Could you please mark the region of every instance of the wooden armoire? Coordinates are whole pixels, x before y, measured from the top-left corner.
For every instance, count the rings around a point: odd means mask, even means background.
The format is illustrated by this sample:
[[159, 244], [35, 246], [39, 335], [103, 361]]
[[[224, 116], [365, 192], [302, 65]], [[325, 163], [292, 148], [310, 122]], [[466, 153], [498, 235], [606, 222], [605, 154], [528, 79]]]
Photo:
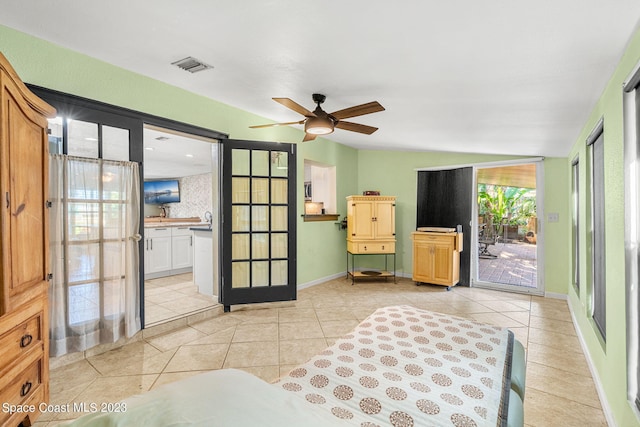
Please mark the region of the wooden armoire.
[[[355, 271], [355, 255], [384, 255], [385, 267], [382, 271], [376, 271], [374, 277], [391, 277], [395, 278], [395, 247], [396, 243], [395, 226], [395, 218], [396, 196], [360, 196], [355, 195], [346, 197], [347, 203], [347, 265], [348, 275], [353, 279], [366, 277], [371, 278], [372, 271]], [[387, 255], [392, 256], [393, 262], [393, 270], [388, 272]], [[349, 267], [349, 255], [351, 259], [351, 271]]]
[[55, 117], [55, 110], [28, 90], [4, 56], [0, 53], [0, 202], [2, 206], [0, 220], [0, 401], [3, 406], [0, 412], [0, 425], [14, 426], [20, 424], [29, 425], [39, 416], [41, 404], [49, 399], [49, 379], [48, 282], [50, 270], [48, 254], [48, 130], [47, 117]]

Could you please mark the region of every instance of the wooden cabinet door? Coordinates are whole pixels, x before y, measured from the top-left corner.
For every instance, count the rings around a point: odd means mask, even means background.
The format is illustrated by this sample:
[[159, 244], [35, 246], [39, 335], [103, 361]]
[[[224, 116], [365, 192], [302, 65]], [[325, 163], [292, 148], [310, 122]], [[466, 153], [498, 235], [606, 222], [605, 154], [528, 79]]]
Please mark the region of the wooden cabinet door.
[[443, 243], [439, 242], [434, 244], [432, 252], [434, 266], [432, 280], [433, 278], [434, 283], [445, 284], [451, 284], [452, 278], [452, 258], [453, 248], [451, 243]]
[[374, 214], [375, 222], [375, 238], [380, 239], [395, 239], [395, 201], [378, 201], [375, 205], [375, 210]]
[[2, 215], [2, 272], [4, 281], [1, 313], [10, 311], [46, 290], [48, 269], [48, 236], [47, 232], [48, 214], [46, 208], [48, 188], [46, 188], [48, 168], [47, 123], [45, 118], [34, 113], [10, 82], [6, 82], [2, 87], [3, 108], [6, 108], [2, 121], [3, 135], [6, 139], [2, 140], [0, 157], [2, 161], [1, 185]]
[[375, 202], [371, 201], [359, 201], [355, 202], [350, 202], [351, 204], [350, 208], [352, 213], [351, 217], [351, 221], [348, 221], [348, 228], [349, 237], [352, 239], [371, 239], [375, 238], [373, 217], [374, 217], [374, 206]]
[[434, 273], [434, 267], [433, 244], [417, 241], [414, 243], [413, 264], [414, 262], [413, 272], [413, 280], [428, 283], [432, 280]]

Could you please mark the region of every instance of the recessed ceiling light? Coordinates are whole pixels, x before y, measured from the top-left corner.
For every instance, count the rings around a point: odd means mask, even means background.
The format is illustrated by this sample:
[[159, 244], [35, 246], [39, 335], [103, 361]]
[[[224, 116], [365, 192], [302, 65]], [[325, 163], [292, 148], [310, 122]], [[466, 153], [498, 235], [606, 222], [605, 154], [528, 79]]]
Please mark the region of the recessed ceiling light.
[[99, 140], [97, 138], [87, 137], [84, 139], [87, 141], [92, 141], [94, 142]]
[[189, 158], [191, 158], [195, 156], [192, 154], [186, 154], [185, 156]]
[[145, 150], [152, 151], [155, 149], [152, 147], [145, 147]]

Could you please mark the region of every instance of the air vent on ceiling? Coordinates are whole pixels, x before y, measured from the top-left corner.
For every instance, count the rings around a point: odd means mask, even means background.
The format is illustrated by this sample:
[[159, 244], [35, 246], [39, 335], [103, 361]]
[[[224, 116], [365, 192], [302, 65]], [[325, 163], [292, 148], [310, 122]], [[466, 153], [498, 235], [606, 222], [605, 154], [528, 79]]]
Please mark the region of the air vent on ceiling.
[[176, 66], [191, 73], [194, 73], [208, 69], [213, 68], [213, 66], [206, 64], [199, 60], [192, 57], [187, 57], [171, 64]]

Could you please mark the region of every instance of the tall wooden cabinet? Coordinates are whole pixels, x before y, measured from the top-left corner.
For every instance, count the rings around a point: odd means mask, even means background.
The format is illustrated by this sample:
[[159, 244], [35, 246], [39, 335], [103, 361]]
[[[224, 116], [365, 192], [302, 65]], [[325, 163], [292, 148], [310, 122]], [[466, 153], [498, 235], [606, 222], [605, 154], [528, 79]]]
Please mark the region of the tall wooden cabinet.
[[[395, 247], [396, 243], [395, 228], [395, 216], [396, 196], [347, 196], [347, 267], [349, 271], [349, 255], [353, 256], [349, 273], [353, 279], [357, 277], [370, 277], [374, 275], [381, 277], [395, 276]], [[388, 271], [387, 257], [385, 255], [385, 269], [380, 272], [364, 272], [355, 271], [353, 255], [383, 254], [392, 256], [394, 264], [393, 271]]]
[[0, 217], [0, 403], [8, 405], [34, 405], [34, 412], [0, 410], [0, 425], [17, 425], [24, 421], [27, 426], [39, 415], [39, 404], [49, 400], [48, 339], [48, 310], [47, 305], [49, 265], [48, 252], [48, 214], [47, 209], [48, 183], [48, 154], [47, 117], [55, 117], [55, 110], [31, 93], [19, 78], [4, 56], [0, 53], [0, 198], [2, 206]]
[[441, 233], [439, 232], [419, 232], [412, 232], [413, 246], [413, 272], [412, 277], [414, 281], [418, 282], [441, 285], [449, 287], [453, 286], [459, 282], [460, 263], [460, 253], [463, 249], [462, 242], [462, 233], [452, 232]]

